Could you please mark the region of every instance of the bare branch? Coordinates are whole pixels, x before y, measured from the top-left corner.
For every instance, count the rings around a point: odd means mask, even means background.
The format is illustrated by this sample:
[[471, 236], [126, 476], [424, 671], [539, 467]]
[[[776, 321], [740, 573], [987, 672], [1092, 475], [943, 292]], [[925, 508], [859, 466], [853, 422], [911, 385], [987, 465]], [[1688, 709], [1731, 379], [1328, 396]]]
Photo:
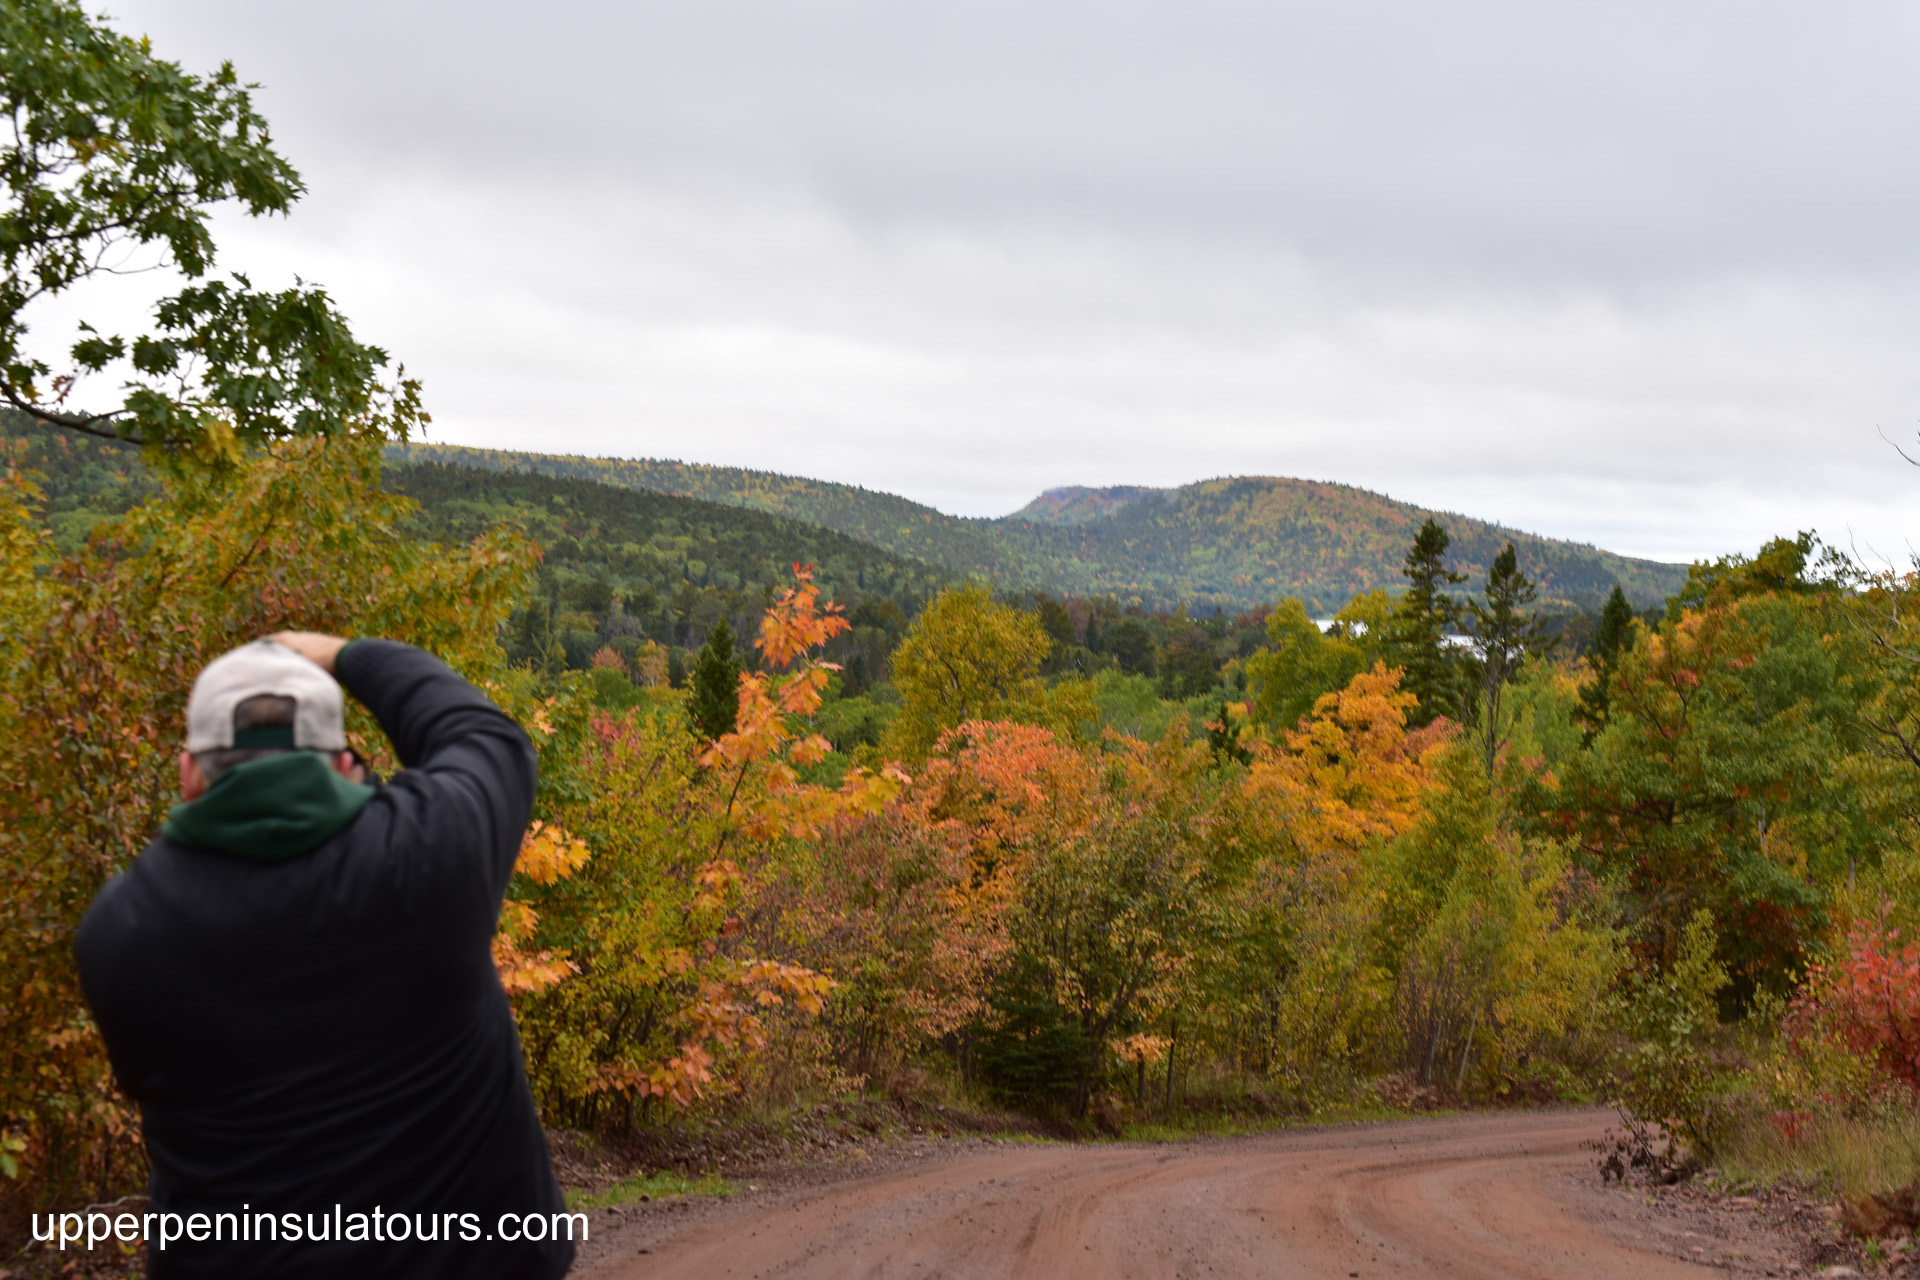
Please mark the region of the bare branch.
[[1894, 448], [1897, 453], [1911, 465], [1920, 467], [1920, 461], [1908, 454], [1898, 445], [1885, 435], [1884, 430], [1876, 427], [1876, 430], [1884, 441]]
[[70, 430], [118, 443], [132, 444], [110, 428], [102, 428], [99, 424], [106, 423], [120, 414], [120, 410], [98, 415], [83, 415], [60, 413], [21, 398], [9, 387], [1, 393], [9, 404], [46, 426]]
[[1870, 728], [1884, 736], [1892, 739], [1898, 746], [1901, 753], [1913, 764], [1920, 768], [1920, 749], [1901, 731], [1896, 723], [1881, 724], [1868, 717], [1863, 716], [1862, 721]]

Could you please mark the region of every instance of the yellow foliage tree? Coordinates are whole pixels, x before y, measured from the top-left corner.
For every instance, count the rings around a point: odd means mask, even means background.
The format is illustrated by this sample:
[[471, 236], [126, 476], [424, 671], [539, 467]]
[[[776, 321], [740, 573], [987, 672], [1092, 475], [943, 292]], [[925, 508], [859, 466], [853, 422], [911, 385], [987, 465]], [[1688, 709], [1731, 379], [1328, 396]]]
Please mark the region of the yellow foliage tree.
[[913, 764], [925, 759], [943, 732], [973, 720], [1044, 720], [1048, 717], [1047, 690], [1038, 673], [1052, 643], [1035, 616], [995, 602], [985, 587], [969, 584], [949, 589], [928, 604], [893, 657], [893, 681], [903, 704], [886, 741], [888, 753]]
[[1445, 728], [1409, 733], [1405, 721], [1416, 700], [1399, 689], [1399, 672], [1377, 664], [1337, 691], [1318, 697], [1312, 716], [1282, 735], [1278, 746], [1256, 741], [1247, 775], [1231, 800], [1233, 830], [1259, 869], [1252, 914], [1257, 923], [1238, 970], [1222, 979], [1250, 1026], [1259, 1056], [1296, 1087], [1309, 1088], [1382, 1050], [1389, 1034], [1393, 975], [1371, 945], [1377, 906], [1363, 875], [1365, 852], [1411, 828], [1423, 814], [1434, 752], [1444, 740]]
[[1372, 840], [1404, 832], [1419, 816], [1429, 778], [1427, 756], [1443, 738], [1438, 730], [1409, 735], [1405, 723], [1417, 699], [1399, 689], [1399, 673], [1377, 663], [1340, 690], [1318, 697], [1311, 718], [1282, 734], [1279, 748], [1258, 743], [1242, 793], [1244, 809], [1281, 858], [1298, 862], [1333, 853], [1352, 855]]

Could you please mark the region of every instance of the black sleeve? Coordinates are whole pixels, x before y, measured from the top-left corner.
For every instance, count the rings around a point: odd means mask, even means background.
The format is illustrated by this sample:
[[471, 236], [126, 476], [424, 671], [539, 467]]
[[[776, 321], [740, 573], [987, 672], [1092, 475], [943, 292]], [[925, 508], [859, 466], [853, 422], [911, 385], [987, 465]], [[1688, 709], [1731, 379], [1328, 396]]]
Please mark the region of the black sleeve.
[[336, 677], [375, 717], [395, 747], [403, 769], [382, 794], [412, 811], [414, 837], [429, 846], [464, 845], [467, 857], [479, 856], [487, 874], [487, 889], [496, 910], [504, 893], [531, 813], [536, 783], [535, 752], [525, 732], [486, 696], [430, 653], [395, 641], [364, 638], [348, 644], [336, 658]]

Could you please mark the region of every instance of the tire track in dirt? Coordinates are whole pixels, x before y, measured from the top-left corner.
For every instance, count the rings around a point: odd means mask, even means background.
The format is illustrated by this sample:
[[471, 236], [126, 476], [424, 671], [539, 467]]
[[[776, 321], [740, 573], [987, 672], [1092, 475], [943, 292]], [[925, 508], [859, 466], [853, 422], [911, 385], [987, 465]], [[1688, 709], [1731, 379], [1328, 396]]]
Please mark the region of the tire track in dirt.
[[[1255, 1137], [1161, 1145], [1013, 1146], [964, 1153], [833, 1185], [745, 1197], [677, 1221], [670, 1213], [630, 1225], [581, 1275], [601, 1280], [721, 1279], [812, 1280], [1097, 1276], [1124, 1280], [1199, 1277], [1286, 1277], [1293, 1280], [1418, 1276], [1450, 1280], [1681, 1280], [1720, 1274], [1713, 1267], [1682, 1260], [1690, 1247], [1675, 1232], [1631, 1211], [1637, 1202], [1597, 1188], [1591, 1147], [1614, 1117], [1605, 1111], [1512, 1114], [1295, 1131]], [[1762, 1239], [1745, 1242], [1755, 1271], [1787, 1255]]]

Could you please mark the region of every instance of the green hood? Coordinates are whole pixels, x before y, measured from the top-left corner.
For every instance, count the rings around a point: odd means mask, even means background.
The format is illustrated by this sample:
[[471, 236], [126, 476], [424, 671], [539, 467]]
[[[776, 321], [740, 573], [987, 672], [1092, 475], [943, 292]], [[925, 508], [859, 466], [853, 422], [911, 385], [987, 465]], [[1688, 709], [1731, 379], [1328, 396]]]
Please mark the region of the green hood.
[[278, 861], [307, 853], [346, 826], [375, 794], [374, 786], [350, 782], [332, 769], [325, 757], [310, 750], [246, 761], [223, 772], [199, 799], [174, 805], [161, 833], [176, 843], [259, 860]]

